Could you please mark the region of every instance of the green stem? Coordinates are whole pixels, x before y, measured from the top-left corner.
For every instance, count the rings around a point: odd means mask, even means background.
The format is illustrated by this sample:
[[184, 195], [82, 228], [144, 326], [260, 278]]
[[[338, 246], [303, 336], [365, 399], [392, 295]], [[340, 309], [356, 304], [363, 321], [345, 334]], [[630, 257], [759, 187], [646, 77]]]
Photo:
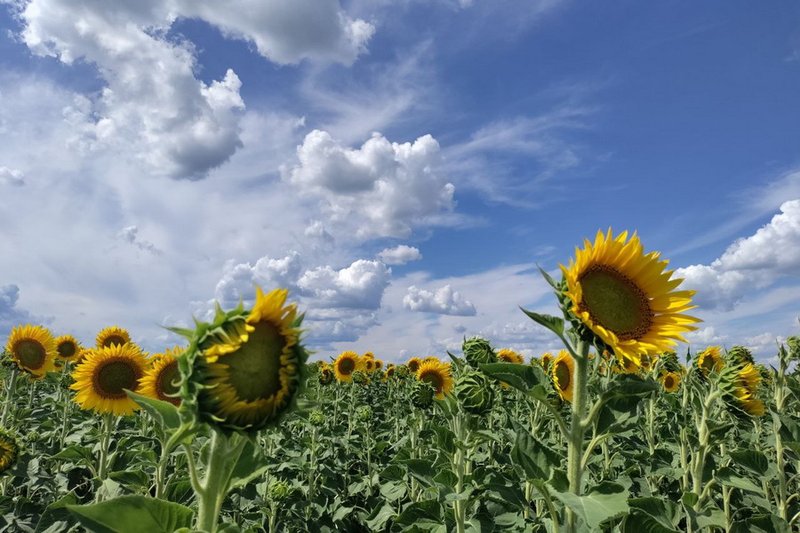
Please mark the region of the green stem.
[[110, 444], [112, 419], [114, 415], [110, 413], [105, 413], [102, 418], [100, 455], [97, 468], [98, 478], [101, 482], [105, 480], [107, 476], [108, 462], [108, 455]]
[[17, 380], [19, 372], [17, 368], [12, 368], [11, 371], [10, 381], [7, 385], [6, 391], [5, 402], [3, 407], [2, 418], [0, 421], [0, 426], [5, 428], [10, 409], [13, 402], [17, 384]]
[[[577, 350], [578, 354], [574, 359], [575, 367], [572, 378], [574, 387], [571, 424], [568, 442], [568, 469], [569, 489], [572, 494], [580, 496], [582, 491], [583, 459], [583, 446], [586, 427], [582, 421], [587, 407], [588, 386], [588, 356], [589, 344], [580, 340]], [[567, 521], [570, 532], [575, 533], [577, 529], [576, 517], [571, 509], [567, 506]]]
[[198, 511], [196, 529], [210, 533], [216, 533], [220, 511], [230, 489], [230, 483], [233, 469], [243, 450], [246, 440], [237, 434], [233, 434], [229, 437], [214, 429], [212, 436], [210, 451], [203, 481], [201, 485], [202, 491], [197, 494], [198, 500]]

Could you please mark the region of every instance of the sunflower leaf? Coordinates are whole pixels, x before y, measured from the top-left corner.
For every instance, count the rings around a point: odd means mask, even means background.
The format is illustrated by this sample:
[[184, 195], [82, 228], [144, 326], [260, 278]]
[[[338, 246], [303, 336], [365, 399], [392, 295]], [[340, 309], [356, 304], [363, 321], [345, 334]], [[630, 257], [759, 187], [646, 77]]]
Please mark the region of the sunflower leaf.
[[168, 402], [151, 398], [126, 389], [127, 394], [135, 401], [158, 423], [163, 427], [165, 431], [175, 430], [181, 426], [180, 416], [177, 407]]
[[514, 363], [488, 363], [479, 365], [481, 370], [487, 376], [507, 384], [526, 393], [541, 383], [541, 377], [534, 366]]
[[538, 270], [551, 287], [555, 289], [559, 288], [558, 284], [550, 274], [548, 273], [538, 265], [537, 266]]
[[139, 495], [128, 495], [99, 503], [87, 505], [67, 505], [67, 508], [86, 529], [98, 533], [168, 533], [182, 527], [190, 527], [193, 514], [191, 509], [182, 505], [153, 498], [149, 498]]
[[564, 319], [550, 315], [533, 312], [520, 307], [520, 308], [529, 318], [560, 336], [564, 335]]
[[603, 482], [590, 489], [586, 495], [578, 496], [570, 492], [559, 492], [552, 489], [552, 494], [577, 515], [589, 529], [594, 530], [598, 529], [601, 523], [611, 518], [627, 513], [629, 509], [627, 498], [628, 491], [621, 485], [609, 482]]

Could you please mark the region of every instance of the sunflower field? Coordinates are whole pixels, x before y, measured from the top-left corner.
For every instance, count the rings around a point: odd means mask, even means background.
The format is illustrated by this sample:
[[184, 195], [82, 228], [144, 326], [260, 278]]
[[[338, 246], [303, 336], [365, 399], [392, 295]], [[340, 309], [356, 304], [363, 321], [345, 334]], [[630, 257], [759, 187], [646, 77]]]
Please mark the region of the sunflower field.
[[252, 308], [218, 309], [212, 322], [196, 322], [194, 329], [173, 329], [187, 341], [156, 354], [145, 353], [121, 326], [104, 327], [88, 345], [69, 335], [55, 336], [42, 325], [18, 325], [9, 332], [3, 355], [0, 434], [0, 527], [3, 531], [156, 533], [161, 532], [539, 532], [800, 532], [800, 337], [790, 337], [776, 347], [772, 365], [759, 364], [747, 348], [710, 346], [693, 353], [679, 344], [699, 320], [691, 314], [693, 291], [682, 291], [657, 252], [645, 253], [637, 235], [607, 231], [584, 243], [556, 279], [544, 271], [562, 316], [520, 311], [551, 332], [564, 348], [526, 360], [518, 353], [479, 337], [466, 337], [459, 351], [400, 360], [389, 354], [347, 352], [310, 355], [304, 347], [303, 315], [284, 289], [257, 290]]

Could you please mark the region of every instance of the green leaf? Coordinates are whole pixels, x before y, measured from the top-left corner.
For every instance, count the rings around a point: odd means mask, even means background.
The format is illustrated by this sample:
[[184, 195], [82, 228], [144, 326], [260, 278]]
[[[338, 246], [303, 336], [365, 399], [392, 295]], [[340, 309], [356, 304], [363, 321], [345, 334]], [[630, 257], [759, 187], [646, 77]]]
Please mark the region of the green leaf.
[[128, 396], [138, 403], [160, 426], [166, 430], [175, 430], [180, 427], [181, 423], [178, 408], [172, 403], [147, 397], [131, 391], [126, 390]]
[[729, 452], [729, 455], [737, 465], [747, 469], [759, 477], [764, 477], [769, 468], [769, 461], [765, 454], [756, 450], [750, 449], [741, 449]]
[[628, 512], [627, 491], [622, 485], [608, 482], [602, 482], [594, 487], [584, 496], [577, 496], [569, 492], [551, 491], [554, 496], [567, 506], [592, 530], [599, 528], [600, 524], [609, 519]]
[[434, 482], [432, 480], [436, 472], [431, 461], [420, 459], [409, 459], [401, 462], [407, 466], [409, 474], [413, 476], [427, 486], [431, 486]]
[[545, 481], [551, 478], [553, 467], [557, 468], [561, 466], [561, 456], [537, 440], [522, 428], [518, 428], [516, 434], [515, 442], [510, 455], [512, 463], [523, 471], [528, 481], [537, 480]]
[[231, 490], [245, 485], [254, 479], [260, 477], [269, 469], [272, 464], [265, 455], [262, 448], [254, 446], [253, 441], [248, 440], [233, 470], [231, 478]]
[[76, 517], [82, 526], [96, 533], [170, 533], [181, 527], [191, 527], [193, 513], [191, 509], [182, 505], [157, 499], [136, 495], [130, 495], [95, 504], [77, 506], [73, 505], [67, 505], [67, 509]]
[[91, 465], [95, 464], [96, 460], [90, 449], [77, 445], [70, 445], [53, 456], [54, 459], [69, 461]]
[[439, 449], [451, 455], [456, 452], [455, 438], [455, 434], [448, 428], [444, 426], [439, 426], [437, 425], [432, 427], [437, 436], [437, 444]]
[[538, 313], [521, 308], [520, 308], [529, 318], [560, 336], [562, 336], [564, 332], [564, 319], [550, 315]]
[[732, 487], [747, 491], [753, 492], [760, 495], [763, 495], [763, 489], [748, 479], [741, 477], [732, 469], [728, 467], [722, 467], [717, 471], [715, 476], [719, 482], [723, 485]]
[[[632, 498], [627, 501], [631, 509], [630, 514], [626, 517], [621, 529], [622, 533], [679, 533], [676, 527], [680, 519], [680, 515], [676, 506], [667, 500], [654, 497]], [[673, 506], [668, 509], [668, 505]]]
[[435, 500], [425, 500], [418, 502], [412, 503], [405, 508], [395, 520], [395, 523], [401, 525], [412, 525], [424, 521], [441, 522], [442, 511], [442, 507], [439, 501]]
[[558, 289], [559, 288], [558, 284], [553, 277], [538, 265], [537, 266], [538, 270], [550, 286], [554, 288], [554, 289]]
[[394, 482], [383, 483], [380, 488], [380, 493], [387, 502], [394, 502], [405, 497], [407, 490], [406, 483], [394, 481]]
[[396, 514], [394, 508], [388, 503], [385, 504], [365, 522], [371, 531], [382, 531], [389, 519], [393, 518]]
[[481, 371], [489, 377], [496, 379], [522, 391], [527, 393], [542, 382], [542, 377], [537, 372], [537, 368], [530, 365], [511, 363], [489, 363], [480, 365]]
[[36, 526], [35, 533], [42, 533], [54, 524], [59, 521], [63, 522], [70, 521], [72, 518], [66, 506], [76, 504], [78, 500], [73, 492], [69, 492], [63, 497], [47, 506], [41, 516]]

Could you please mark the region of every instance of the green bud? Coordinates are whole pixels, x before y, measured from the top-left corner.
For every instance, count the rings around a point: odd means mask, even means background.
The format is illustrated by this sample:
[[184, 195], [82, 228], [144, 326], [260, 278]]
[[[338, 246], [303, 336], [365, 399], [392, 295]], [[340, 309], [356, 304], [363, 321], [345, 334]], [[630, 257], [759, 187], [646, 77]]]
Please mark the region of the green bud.
[[476, 415], [484, 415], [491, 410], [494, 400], [494, 389], [485, 377], [477, 373], [471, 372], [461, 376], [456, 383], [455, 390], [456, 396], [461, 403], [466, 412]]
[[400, 380], [408, 378], [410, 374], [409, 368], [405, 365], [400, 365], [395, 367], [394, 376], [395, 377]]
[[319, 383], [322, 385], [328, 385], [333, 382], [334, 378], [334, 373], [331, 369], [326, 367], [327, 368], [322, 368], [319, 372]]
[[312, 425], [317, 426], [322, 425], [325, 421], [325, 416], [323, 412], [319, 409], [315, 409], [310, 413], [309, 417], [309, 421]]
[[369, 382], [369, 378], [366, 373], [360, 370], [356, 370], [352, 375], [352, 381], [357, 384], [363, 385]]
[[291, 489], [288, 483], [284, 481], [280, 480], [273, 480], [269, 486], [268, 493], [270, 499], [277, 502], [285, 499], [290, 493]]
[[800, 337], [796, 336], [790, 336], [786, 339], [786, 343], [788, 350], [789, 360], [800, 361]]
[[412, 394], [412, 402], [415, 407], [424, 410], [430, 408], [433, 403], [435, 396], [435, 388], [427, 382], [417, 381], [414, 384], [414, 388]]
[[468, 364], [475, 369], [479, 369], [481, 364], [493, 363], [497, 362], [497, 355], [487, 340], [480, 337], [473, 337], [463, 341], [462, 348], [465, 358]]
[[744, 346], [736, 345], [727, 351], [726, 357], [728, 365], [735, 366], [742, 365], [748, 363], [754, 363], [754, 358], [751, 351]]
[[358, 407], [355, 414], [357, 419], [361, 422], [368, 422], [372, 419], [373, 413], [371, 408], [367, 405], [363, 405]]

